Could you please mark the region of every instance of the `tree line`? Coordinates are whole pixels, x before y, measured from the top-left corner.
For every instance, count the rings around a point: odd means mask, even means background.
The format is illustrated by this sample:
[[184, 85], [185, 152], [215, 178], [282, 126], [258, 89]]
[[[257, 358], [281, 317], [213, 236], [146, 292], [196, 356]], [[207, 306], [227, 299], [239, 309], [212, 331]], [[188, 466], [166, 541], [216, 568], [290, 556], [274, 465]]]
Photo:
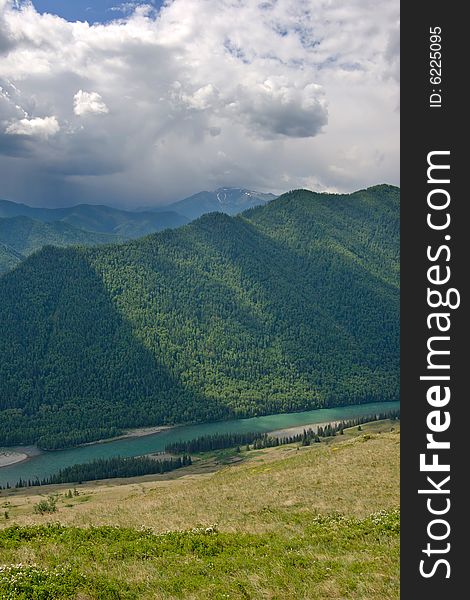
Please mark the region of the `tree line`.
[[0, 445], [35, 444], [48, 449], [64, 448], [114, 435], [129, 428], [230, 419], [355, 404], [399, 400], [399, 194], [397, 189], [384, 186], [348, 196], [320, 194], [299, 190], [283, 196], [269, 204], [236, 217], [212, 213], [186, 226], [122, 244], [89, 248], [43, 248], [0, 279]]
[[305, 429], [300, 433], [289, 436], [273, 436], [267, 433], [253, 432], [216, 434], [201, 436], [190, 440], [173, 442], [165, 446], [165, 452], [172, 454], [193, 453], [210, 451], [231, 448], [244, 445], [248, 446], [252, 445], [252, 449], [258, 449], [300, 442], [303, 445], [308, 445], [312, 442], [319, 442], [321, 437], [328, 437], [343, 433], [344, 429], [357, 426], [369, 422], [388, 419], [395, 420], [400, 419], [400, 409], [382, 412], [318, 426], [316, 430], [312, 428]]
[[159, 459], [146, 456], [134, 457], [124, 457], [118, 456], [105, 459], [96, 459], [90, 462], [73, 465], [60, 470], [55, 474], [43, 479], [27, 480], [20, 479], [16, 484], [15, 488], [67, 483], [81, 483], [85, 481], [89, 481], [105, 479], [134, 477], [151, 474], [160, 474], [191, 465], [192, 461], [190, 456], [184, 455], [182, 457]]
[[[15, 488], [65, 483], [79, 483], [86, 481], [123, 477], [132, 477], [150, 474], [160, 474], [193, 464], [190, 454], [245, 446], [246, 450], [267, 448], [296, 443], [306, 446], [320, 442], [320, 438], [342, 435], [345, 429], [360, 426], [365, 423], [387, 419], [400, 420], [400, 409], [388, 411], [362, 416], [318, 426], [316, 429], [310, 428], [305, 429], [300, 433], [287, 436], [273, 436], [268, 433], [252, 432], [205, 435], [189, 440], [173, 442], [165, 446], [165, 453], [182, 456], [160, 459], [144, 456], [127, 458], [118, 456], [105, 459], [96, 459], [90, 462], [70, 466], [47, 478], [31, 480], [20, 480], [16, 483]], [[11, 489], [8, 483], [5, 488], [0, 489]]]

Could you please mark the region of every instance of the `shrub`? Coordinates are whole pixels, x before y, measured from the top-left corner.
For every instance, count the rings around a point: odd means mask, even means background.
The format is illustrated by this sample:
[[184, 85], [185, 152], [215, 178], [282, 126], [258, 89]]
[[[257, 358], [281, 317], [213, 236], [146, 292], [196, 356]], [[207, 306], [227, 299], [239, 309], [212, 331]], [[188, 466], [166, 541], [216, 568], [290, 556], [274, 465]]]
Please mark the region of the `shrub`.
[[50, 496], [46, 499], [41, 499], [38, 503], [34, 505], [34, 512], [37, 514], [53, 513], [57, 511], [57, 498], [54, 496]]

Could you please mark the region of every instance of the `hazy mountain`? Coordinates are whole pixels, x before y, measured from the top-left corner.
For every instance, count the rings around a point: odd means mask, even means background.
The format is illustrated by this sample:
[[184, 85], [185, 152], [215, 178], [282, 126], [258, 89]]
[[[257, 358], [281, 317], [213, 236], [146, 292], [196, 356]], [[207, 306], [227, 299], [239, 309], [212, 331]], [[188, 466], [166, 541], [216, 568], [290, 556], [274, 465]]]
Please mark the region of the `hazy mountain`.
[[158, 213], [152, 212], [135, 212], [122, 210], [102, 205], [95, 205], [81, 204], [76, 206], [63, 208], [37, 208], [0, 199], [0, 217], [26, 216], [36, 220], [47, 222], [60, 221], [86, 231], [114, 234], [127, 239], [139, 237], [168, 228], [177, 227], [188, 222], [187, 218], [170, 210], [165, 210]]
[[15, 267], [24, 257], [19, 253], [15, 251], [11, 248], [1, 242], [0, 243], [0, 275], [5, 272]]
[[205, 420], [299, 410], [323, 406], [397, 399], [399, 394], [399, 189], [389, 186], [378, 186], [349, 195], [317, 194], [303, 190], [288, 193], [266, 205], [233, 217], [218, 213], [206, 215], [188, 225], [122, 244], [89, 248], [44, 248], [0, 279], [0, 445], [36, 442], [49, 447], [83, 442], [126, 427]]
[[124, 241], [124, 237], [115, 235], [90, 232], [81, 230], [66, 223], [58, 221], [49, 223], [40, 221], [23, 216], [18, 216], [7, 218], [0, 218], [0, 268], [0, 273], [4, 272], [15, 266], [27, 256], [47, 245], [52, 245], [62, 247], [73, 245], [96, 245]]
[[123, 237], [110, 234], [85, 231], [61, 221], [45, 222], [22, 216], [7, 218], [0, 218], [0, 241], [11, 248], [23, 255], [28, 255], [45, 245], [67, 246], [72, 245], [90, 245], [121, 242], [125, 241]]
[[212, 192], [203, 191], [165, 207], [165, 210], [171, 210], [183, 215], [192, 220], [204, 214], [217, 211], [231, 215], [237, 214], [247, 209], [264, 204], [276, 198], [276, 195], [257, 192], [239, 188], [220, 188]]

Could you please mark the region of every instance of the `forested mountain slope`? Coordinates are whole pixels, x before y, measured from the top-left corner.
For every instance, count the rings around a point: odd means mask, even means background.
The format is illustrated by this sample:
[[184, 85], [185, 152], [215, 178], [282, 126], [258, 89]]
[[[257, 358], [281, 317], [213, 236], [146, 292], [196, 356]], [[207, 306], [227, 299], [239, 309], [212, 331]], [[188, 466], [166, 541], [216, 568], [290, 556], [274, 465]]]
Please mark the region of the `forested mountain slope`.
[[120, 245], [91, 248], [45, 248], [0, 280], [0, 445], [39, 441], [45, 447], [77, 443], [108, 435], [126, 427], [223, 418], [399, 398], [399, 189], [389, 186], [379, 186], [349, 195], [327, 195], [298, 190], [235, 218], [213, 212], [190, 224]]
[[82, 204], [70, 207], [60, 208], [39, 208], [0, 199], [0, 217], [16, 217], [21, 216], [48, 223], [59, 222], [90, 232], [113, 234], [125, 239], [135, 238], [168, 228], [175, 227], [188, 223], [189, 219], [170, 210], [161, 211], [157, 213], [149, 212], [126, 211], [103, 205], [96, 205]]
[[13, 268], [22, 261], [24, 257], [22, 255], [0, 241], [0, 275], [5, 272]]
[[[8, 270], [20, 262], [27, 256], [46, 245], [53, 245], [63, 247], [71, 245], [93, 245], [125, 241], [122, 237], [114, 235], [90, 232], [82, 230], [63, 222], [43, 222], [22, 216], [7, 218], [0, 218], [0, 273]], [[3, 254], [1, 248], [5, 249]]]

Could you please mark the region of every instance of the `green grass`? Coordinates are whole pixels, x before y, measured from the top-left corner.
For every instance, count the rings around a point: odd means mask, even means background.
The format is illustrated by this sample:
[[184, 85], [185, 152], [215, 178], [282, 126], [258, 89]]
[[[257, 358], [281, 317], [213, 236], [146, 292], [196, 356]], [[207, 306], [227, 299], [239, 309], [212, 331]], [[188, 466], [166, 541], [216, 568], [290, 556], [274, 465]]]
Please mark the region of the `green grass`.
[[7, 499], [10, 518], [0, 522], [0, 565], [7, 565], [0, 574], [0, 598], [99, 600], [115, 599], [156, 600], [256, 599], [265, 600], [398, 600], [399, 594], [399, 423], [384, 421], [364, 425], [360, 433], [355, 427], [326, 442], [299, 449], [294, 445], [241, 453], [242, 463], [226, 464], [234, 455], [226, 451], [212, 453], [207, 460], [219, 459], [218, 471], [202, 473], [191, 471], [176, 478], [134, 479], [126, 483], [106, 482], [77, 486], [80, 496], [67, 498], [67, 488], [47, 489], [60, 494], [56, 514], [36, 515], [33, 507], [41, 497], [36, 489], [11, 491]]
[[[277, 520], [295, 521], [302, 525], [303, 535], [223, 533], [212, 528], [157, 534], [151, 531], [114, 527], [77, 528], [51, 524], [27, 527], [10, 527], [0, 532], [1, 556], [3, 561], [13, 562], [26, 551], [30, 560], [42, 567], [22, 567], [22, 580], [12, 583], [14, 570], [0, 579], [0, 591], [8, 598], [75, 598], [79, 597], [111, 599], [190, 598], [275, 598], [282, 599], [315, 598], [397, 598], [398, 578], [396, 567], [398, 556], [399, 517], [397, 511], [385, 511], [362, 520], [340, 516], [311, 516], [302, 512], [279, 511], [275, 514]], [[384, 574], [377, 571], [377, 562], [390, 567]], [[23, 591], [32, 589], [35, 595], [22, 595]], [[32, 588], [31, 579], [37, 583]]]

